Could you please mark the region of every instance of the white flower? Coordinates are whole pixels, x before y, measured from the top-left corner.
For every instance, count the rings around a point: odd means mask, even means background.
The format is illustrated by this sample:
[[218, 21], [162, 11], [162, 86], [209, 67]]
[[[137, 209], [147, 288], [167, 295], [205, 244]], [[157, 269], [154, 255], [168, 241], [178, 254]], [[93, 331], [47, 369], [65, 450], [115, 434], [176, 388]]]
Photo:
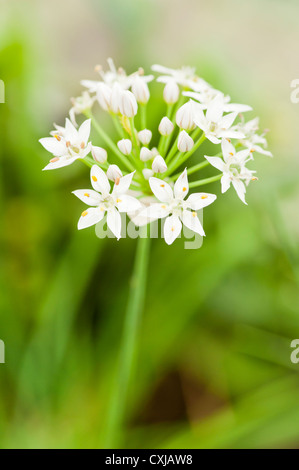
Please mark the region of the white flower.
[[184, 87], [187, 87], [193, 89], [197, 86], [196, 91], [200, 85], [202, 87], [205, 82], [201, 79], [195, 74], [195, 68], [189, 67], [185, 67], [185, 66], [180, 69], [174, 69], [155, 64], [152, 66], [152, 70], [161, 74], [156, 81], [166, 83], [171, 80]]
[[116, 183], [117, 185], [123, 175], [122, 172], [118, 166], [114, 164], [113, 164], [108, 167], [107, 174], [108, 179]]
[[57, 169], [72, 164], [75, 160], [84, 158], [91, 150], [91, 143], [88, 142], [90, 134], [91, 120], [89, 119], [83, 122], [79, 129], [77, 130], [67, 117], [66, 121], [65, 128], [60, 128], [60, 134], [56, 134], [55, 136], [43, 138], [39, 140], [45, 149], [52, 153], [54, 157], [44, 169], [44, 170]]
[[142, 147], [140, 151], [140, 157], [141, 161], [145, 162], [152, 159], [153, 158], [153, 154], [151, 150], [150, 150], [146, 147]]
[[91, 109], [95, 100], [95, 98], [90, 96], [88, 92], [84, 91], [80, 97], [74, 98], [71, 99], [72, 105], [73, 105], [69, 112], [70, 119], [73, 125], [77, 127], [76, 116], [77, 114], [81, 114]]
[[142, 172], [145, 179], [148, 180], [151, 176], [155, 175], [154, 174], [153, 170], [149, 169], [143, 169]]
[[197, 108], [196, 112], [196, 116], [193, 122], [201, 129], [202, 129], [205, 135], [212, 143], [216, 144], [220, 143], [222, 138], [245, 138], [244, 133], [234, 129], [231, 129], [232, 124], [236, 118], [238, 113], [234, 112], [223, 116], [224, 111], [223, 107], [223, 103], [222, 99], [217, 95], [210, 103], [207, 108], [206, 115], [204, 115], [203, 111]]
[[177, 124], [181, 129], [190, 130], [194, 129], [195, 125], [194, 122], [195, 112], [197, 105], [193, 100], [189, 100], [188, 102], [181, 106], [178, 110], [176, 114], [176, 122]]
[[119, 84], [118, 83], [114, 83], [111, 90], [110, 103], [110, 110], [115, 114], [119, 114], [120, 112], [120, 106], [121, 96], [123, 91]]
[[208, 105], [217, 97], [219, 100], [219, 102], [222, 101], [223, 107], [223, 112], [227, 113], [230, 112], [235, 112], [240, 113], [245, 112], [252, 111], [252, 107], [246, 105], [235, 103], [230, 103], [230, 98], [227, 94], [226, 96], [221, 92], [211, 87], [208, 87], [200, 93], [196, 92], [183, 92], [183, 95], [191, 98], [199, 102], [199, 106], [204, 110], [207, 109]]
[[194, 146], [194, 142], [192, 138], [188, 135], [186, 131], [185, 132], [184, 130], [180, 132], [178, 139], [177, 147], [180, 152], [186, 152], [190, 151], [193, 147]]
[[105, 163], [107, 160], [107, 151], [103, 148], [95, 146], [92, 146], [91, 151], [93, 159], [97, 162], [101, 164]]
[[244, 133], [246, 137], [239, 142], [250, 150], [251, 154], [255, 152], [264, 155], [268, 156], [273, 157], [272, 153], [266, 149], [268, 144], [264, 134], [260, 135], [255, 132], [259, 129], [259, 117], [247, 122], [247, 123], [243, 122], [237, 125], [236, 128]]
[[106, 175], [103, 170], [96, 165], [91, 168], [90, 174], [92, 187], [93, 186], [94, 190], [78, 190], [73, 192], [78, 198], [91, 207], [84, 211], [81, 216], [78, 223], [78, 230], [83, 229], [96, 224], [102, 220], [107, 211], [107, 225], [118, 240], [121, 236], [121, 212], [133, 212], [141, 208], [140, 202], [133, 197], [126, 194], [130, 186], [134, 173], [131, 173], [121, 178], [110, 193], [110, 184]]
[[150, 130], [146, 129], [139, 131], [138, 134], [138, 138], [140, 142], [144, 145], [148, 145], [150, 143], [152, 136], [152, 132]]
[[147, 208], [141, 211], [139, 215], [145, 217], [149, 220], [153, 220], [167, 217], [164, 226], [164, 236], [166, 243], [170, 245], [180, 235], [182, 228], [182, 223], [188, 228], [194, 232], [204, 236], [205, 234], [202, 226], [197, 215], [196, 211], [205, 207], [215, 201], [216, 195], [205, 193], [195, 193], [190, 195], [185, 202], [185, 198], [188, 193], [189, 187], [187, 175], [187, 171], [185, 169], [176, 182], [173, 189], [169, 184], [162, 180], [154, 177], [150, 178], [149, 182], [152, 192], [160, 202], [152, 204]]
[[180, 92], [180, 90], [177, 84], [174, 80], [168, 80], [166, 84], [163, 91], [163, 95], [164, 101], [168, 104], [173, 104], [177, 102], [179, 98]]
[[165, 161], [161, 155], [157, 155], [154, 159], [154, 160], [152, 164], [152, 170], [156, 173], [163, 173], [167, 170], [167, 166]]
[[232, 184], [242, 202], [246, 204], [245, 198], [246, 188], [243, 181], [245, 181], [246, 185], [253, 179], [253, 175], [255, 172], [247, 169], [246, 164], [250, 158], [250, 153], [248, 149], [237, 152], [232, 144], [227, 139], [223, 139], [221, 146], [222, 146], [223, 160], [219, 157], [205, 157], [209, 162], [213, 166], [223, 173], [223, 175], [221, 179], [222, 193], [226, 192]]
[[132, 149], [132, 143], [130, 139], [123, 139], [119, 141], [118, 140], [117, 145], [119, 149], [124, 155], [128, 155], [131, 153]]
[[173, 131], [174, 130], [174, 126], [173, 124], [168, 117], [163, 117], [159, 125], [159, 127], [158, 129], [161, 135], [166, 136], [170, 135]]
[[120, 95], [119, 110], [121, 114], [130, 118], [134, 117], [137, 113], [138, 107], [136, 99], [133, 93], [128, 90], [125, 90], [120, 93]]

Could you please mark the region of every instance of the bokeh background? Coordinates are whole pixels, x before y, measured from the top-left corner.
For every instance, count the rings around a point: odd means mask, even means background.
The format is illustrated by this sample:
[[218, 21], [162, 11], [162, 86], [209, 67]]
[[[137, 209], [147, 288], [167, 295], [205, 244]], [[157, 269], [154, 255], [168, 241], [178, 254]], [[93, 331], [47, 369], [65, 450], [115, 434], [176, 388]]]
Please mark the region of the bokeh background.
[[[126, 410], [127, 424], [122, 446], [133, 448], [299, 448], [299, 366], [290, 362], [290, 340], [299, 337], [299, 232], [298, 201], [299, 106], [290, 102], [290, 82], [299, 76], [298, 1], [268, 0], [199, 0], [109, 0], [105, 1], [79, 0], [2, 0], [0, 19], [0, 77], [6, 84], [6, 103], [0, 105], [1, 198], [0, 337], [6, 343], [6, 365], [0, 364], [0, 448], [90, 448], [103, 446], [106, 410], [111, 394], [135, 249], [135, 240], [99, 240], [92, 229], [77, 233], [76, 224], [82, 208], [71, 194], [72, 189], [84, 187], [89, 175], [79, 164], [54, 172], [41, 173], [49, 157], [37, 141], [48, 134], [53, 122], [62, 124], [69, 108], [69, 98], [81, 93], [80, 78], [96, 78], [94, 64], [103, 64], [110, 55], [129, 72], [142, 65], [148, 73], [153, 62], [169, 66], [194, 65], [205, 79], [232, 96], [234, 102], [250, 103], [261, 120], [261, 128], [269, 128], [268, 140], [274, 159], [257, 155], [254, 163], [260, 180], [249, 187], [246, 208], [231, 190], [218, 200], [205, 215], [206, 240], [200, 250], [184, 250], [181, 241], [169, 248], [160, 240], [153, 240], [146, 303], [140, 335], [136, 374], [130, 390], [130, 400]], [[209, 191], [220, 193], [217, 182]]]

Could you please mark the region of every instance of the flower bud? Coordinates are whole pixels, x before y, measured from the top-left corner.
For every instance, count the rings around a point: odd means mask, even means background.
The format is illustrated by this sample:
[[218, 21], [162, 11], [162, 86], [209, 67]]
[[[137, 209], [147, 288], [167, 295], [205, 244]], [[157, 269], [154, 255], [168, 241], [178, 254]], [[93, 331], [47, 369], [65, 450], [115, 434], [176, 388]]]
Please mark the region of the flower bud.
[[128, 155], [131, 153], [132, 149], [132, 143], [130, 139], [123, 139], [119, 141], [118, 140], [117, 145], [119, 149], [124, 155]]
[[143, 175], [146, 180], [147, 180], [154, 175], [154, 174], [153, 170], [149, 169], [145, 169], [143, 170], [142, 171]]
[[114, 83], [112, 89], [110, 99], [110, 109], [113, 113], [118, 114], [120, 111], [120, 105], [121, 95], [123, 91], [118, 83]]
[[177, 102], [179, 98], [180, 90], [177, 84], [174, 80], [169, 80], [166, 84], [164, 88], [163, 95], [164, 101], [168, 104], [172, 104]]
[[192, 138], [188, 135], [186, 131], [182, 130], [179, 135], [178, 142], [177, 146], [180, 152], [185, 152], [189, 151], [193, 148], [194, 142]]
[[111, 96], [112, 92], [111, 88], [104, 83], [102, 83], [102, 82], [98, 84], [97, 91], [97, 99], [102, 109], [109, 112], [110, 108]]
[[118, 166], [113, 164], [114, 165], [110, 165], [107, 171], [107, 176], [110, 180], [115, 182], [115, 184], [118, 184], [121, 177], [123, 176], [121, 171]]
[[138, 106], [137, 105], [136, 99], [133, 93], [128, 90], [121, 91], [119, 105], [119, 110], [121, 114], [130, 118], [134, 117], [137, 113]]
[[145, 162], [152, 159], [153, 157], [152, 151], [145, 147], [142, 147], [140, 153], [140, 157], [141, 161]]
[[173, 123], [167, 117], [163, 117], [159, 125], [159, 128], [158, 128], [161, 135], [166, 136], [170, 135], [173, 131], [174, 127]]
[[154, 160], [152, 164], [152, 170], [156, 173], [163, 173], [167, 170], [167, 166], [165, 162], [165, 161], [161, 155], [157, 155]]
[[154, 156], [155, 158], [158, 154], [159, 156], [159, 152], [157, 148], [155, 147], [154, 146], [151, 150], [153, 158]]
[[131, 87], [133, 93], [137, 101], [138, 102], [142, 104], [146, 104], [150, 98], [150, 94], [148, 86], [146, 82], [141, 77], [137, 75], [134, 79], [134, 80]]
[[144, 145], [148, 145], [152, 137], [152, 132], [150, 130], [146, 129], [143, 130], [138, 133], [138, 135], [139, 141]]
[[194, 119], [194, 103], [191, 99], [189, 101], [179, 108], [176, 114], [176, 122], [178, 126], [182, 129], [189, 130], [191, 130], [195, 128]]
[[92, 146], [91, 152], [92, 154], [93, 159], [97, 162], [101, 164], [105, 163], [107, 160], [107, 151], [103, 148], [95, 146]]

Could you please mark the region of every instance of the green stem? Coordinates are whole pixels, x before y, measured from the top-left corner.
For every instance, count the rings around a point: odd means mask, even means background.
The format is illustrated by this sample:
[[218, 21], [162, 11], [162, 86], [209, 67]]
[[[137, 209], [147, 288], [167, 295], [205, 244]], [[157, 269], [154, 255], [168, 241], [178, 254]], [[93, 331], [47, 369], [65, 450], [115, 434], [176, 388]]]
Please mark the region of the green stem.
[[[206, 161], [201, 162], [196, 165], [195, 165], [187, 170], [187, 174], [190, 175], [203, 168], [209, 165], [210, 164], [207, 159]], [[171, 180], [176, 180], [181, 174], [180, 172], [170, 177]]]
[[168, 168], [167, 172], [163, 175], [168, 175], [172, 172], [174, 171], [183, 163], [189, 158], [193, 155], [193, 154], [199, 147], [204, 141], [206, 138], [204, 133], [203, 132], [201, 136], [199, 139], [195, 144], [191, 150], [183, 155], [183, 158], [180, 158], [181, 156], [180, 152]]
[[111, 113], [111, 116], [113, 120], [114, 125], [118, 133], [122, 140], [123, 139], [127, 136], [125, 136], [125, 132], [119, 121], [119, 119], [117, 115]]
[[222, 173], [212, 177], [195, 181], [189, 183], [189, 187], [192, 188], [200, 186], [211, 183], [215, 182], [221, 179], [222, 175]]
[[105, 447], [110, 448], [117, 447], [123, 430], [127, 405], [129, 396], [129, 388], [132, 377], [138, 334], [138, 329], [144, 305], [149, 257], [150, 247], [150, 239], [148, 235], [146, 225], [143, 229], [138, 242], [130, 289], [129, 298], [126, 314], [120, 353], [119, 367], [108, 412], [108, 419], [106, 431], [106, 438]]
[[140, 116], [141, 130], [146, 129], [146, 104], [140, 104]]

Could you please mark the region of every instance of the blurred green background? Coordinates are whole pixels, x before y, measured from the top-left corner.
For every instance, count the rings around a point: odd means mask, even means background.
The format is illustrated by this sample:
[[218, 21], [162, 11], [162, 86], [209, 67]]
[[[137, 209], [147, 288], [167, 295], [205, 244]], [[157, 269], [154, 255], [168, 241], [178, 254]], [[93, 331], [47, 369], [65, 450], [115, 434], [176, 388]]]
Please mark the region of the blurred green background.
[[[169, 66], [194, 65], [201, 76], [232, 96], [234, 102], [249, 103], [261, 118], [261, 128], [269, 128], [268, 140], [274, 159], [256, 155], [254, 164], [260, 180], [250, 186], [247, 197], [248, 207], [243, 206], [232, 189], [205, 212], [206, 239], [201, 250], [184, 250], [182, 240], [167, 248], [163, 240], [153, 240], [146, 305], [140, 335], [137, 369], [126, 412], [127, 424], [123, 448], [299, 448], [299, 366], [290, 362], [290, 340], [299, 337], [299, 254], [298, 182], [299, 106], [290, 102], [290, 82], [299, 76], [298, 47], [299, 3], [294, 1], [186, 0], [106, 0], [1, 1], [0, 20], [0, 77], [6, 84], [6, 103], [0, 105], [1, 198], [1, 308], [0, 337], [6, 344], [6, 364], [0, 364], [0, 448], [90, 448], [103, 446], [107, 405], [109, 401], [120, 340], [135, 249], [135, 240], [99, 240], [91, 229], [77, 233], [76, 224], [82, 207], [70, 192], [87, 184], [89, 174], [79, 164], [58, 171], [41, 173], [49, 157], [37, 140], [48, 134], [53, 122], [62, 124], [69, 108], [69, 97], [81, 94], [80, 79], [96, 77], [92, 67], [111, 56], [129, 72], [142, 65], [148, 73], [153, 62]], [[220, 195], [220, 185], [216, 184], [208, 189]]]

